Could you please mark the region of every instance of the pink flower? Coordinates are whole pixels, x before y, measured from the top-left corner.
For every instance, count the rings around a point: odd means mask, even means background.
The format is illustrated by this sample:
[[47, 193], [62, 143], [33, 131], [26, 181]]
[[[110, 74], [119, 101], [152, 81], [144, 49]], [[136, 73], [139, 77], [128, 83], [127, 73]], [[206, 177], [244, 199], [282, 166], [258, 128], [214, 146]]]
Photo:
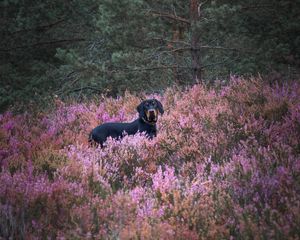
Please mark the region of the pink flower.
[[162, 193], [170, 192], [176, 188], [179, 184], [179, 182], [176, 176], [175, 175], [175, 169], [171, 167], [167, 166], [166, 165], [165, 171], [162, 171], [161, 165], [157, 171], [157, 173], [152, 176], [152, 187], [154, 191], [159, 191]]

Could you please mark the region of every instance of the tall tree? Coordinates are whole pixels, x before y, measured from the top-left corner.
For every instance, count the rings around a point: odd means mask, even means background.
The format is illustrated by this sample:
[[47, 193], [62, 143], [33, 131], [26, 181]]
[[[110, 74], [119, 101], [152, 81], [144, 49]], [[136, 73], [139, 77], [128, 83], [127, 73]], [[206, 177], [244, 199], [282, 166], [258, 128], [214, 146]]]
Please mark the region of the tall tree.
[[45, 0], [22, 1], [20, 0], [4, 0], [0, 2], [0, 17], [1, 21], [0, 36], [0, 77], [1, 81], [0, 90], [0, 109], [17, 101], [21, 102], [47, 95], [59, 86], [55, 69], [62, 63], [55, 57], [57, 48], [68, 48], [81, 47], [83, 42], [88, 41], [94, 27], [91, 22], [91, 17], [97, 8], [97, 0], [91, 0], [83, 1], [77, 0], [73, 1]]
[[126, 90], [141, 91], [160, 91], [171, 84], [186, 85], [201, 81], [208, 83], [218, 79], [226, 79], [231, 74], [250, 74], [274, 72], [285, 72], [290, 77], [299, 72], [300, 64], [299, 20], [300, 0], [242, 0], [192, 0], [188, 1], [180, 0], [122, 0], [118, 1], [104, 0], [45, 1], [39, 0], [29, 1], [5, 0], [0, 3], [0, 17], [3, 26], [0, 30], [0, 75], [1, 79], [0, 94], [0, 108], [15, 102], [56, 94], [63, 96], [77, 95], [90, 95], [95, 92], [104, 93], [116, 96]]
[[202, 69], [201, 58], [202, 58], [201, 54], [201, 33], [197, 28], [198, 23], [200, 19], [201, 11], [201, 5], [200, 5], [198, 0], [190, 0], [190, 13], [191, 33], [191, 58], [192, 64], [193, 78], [195, 82], [197, 82], [202, 79], [202, 77], [201, 73]]

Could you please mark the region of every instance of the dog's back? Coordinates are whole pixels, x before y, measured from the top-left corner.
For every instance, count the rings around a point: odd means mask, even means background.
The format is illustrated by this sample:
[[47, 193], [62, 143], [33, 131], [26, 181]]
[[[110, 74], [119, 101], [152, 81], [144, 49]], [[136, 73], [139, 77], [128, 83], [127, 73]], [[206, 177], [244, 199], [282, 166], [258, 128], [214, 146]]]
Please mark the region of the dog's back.
[[111, 137], [115, 139], [119, 139], [122, 138], [124, 134], [131, 135], [135, 135], [138, 131], [138, 125], [137, 121], [135, 121], [131, 123], [114, 123], [116, 122], [110, 123], [105, 123], [101, 125], [98, 126], [92, 130], [89, 136], [90, 142], [96, 142], [103, 146], [103, 143], [106, 141], [108, 137]]

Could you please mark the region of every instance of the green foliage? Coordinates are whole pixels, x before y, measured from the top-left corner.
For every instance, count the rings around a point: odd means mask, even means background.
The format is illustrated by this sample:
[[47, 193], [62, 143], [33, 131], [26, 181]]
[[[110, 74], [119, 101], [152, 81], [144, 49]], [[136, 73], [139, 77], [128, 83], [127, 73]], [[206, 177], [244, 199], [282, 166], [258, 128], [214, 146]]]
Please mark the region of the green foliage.
[[88, 37], [87, 33], [91, 31], [91, 27], [88, 23], [89, 19], [89, 12], [93, 11], [94, 0], [84, 1], [61, 2], [57, 0], [53, 1], [45, 1], [39, 0], [29, 1], [9, 0], [0, 3], [2, 28], [0, 30], [0, 73], [1, 83], [0, 90], [1, 94], [0, 105], [0, 111], [12, 104], [18, 102], [19, 104], [28, 103], [30, 100], [36, 102], [46, 97], [60, 87], [61, 83], [56, 70], [62, 63], [59, 59], [55, 58], [56, 49], [59, 47], [64, 48], [68, 48], [80, 45]]
[[[17, 0], [5, 0], [0, 3], [2, 27], [0, 31], [0, 76], [1, 80], [0, 93], [0, 112], [12, 104], [19, 107], [30, 102], [46, 102], [54, 95], [65, 97], [79, 97], [90, 96], [96, 93], [107, 94], [113, 96], [123, 94], [125, 90], [136, 91], [159, 92], [166, 87], [174, 84], [181, 85], [189, 85], [195, 82], [193, 78], [194, 65], [193, 52], [199, 57], [198, 64], [201, 69], [201, 80], [207, 83], [212, 83], [217, 79], [229, 79], [230, 74], [246, 75], [284, 73], [287, 78], [292, 78], [299, 72], [300, 48], [299, 28], [300, 23], [299, 14], [300, 1], [274, 0], [236, 1], [220, 0], [204, 1], [200, 8], [200, 16], [193, 20], [191, 6], [192, 2], [202, 2], [194, 0], [187, 1], [179, 0], [150, 1], [140, 0], [123, 0], [116, 2], [109, 0], [98, 1], [94, 0], [77, 0], [70, 2], [33, 0], [29, 2]], [[195, 35], [199, 36], [197, 42], [193, 43]], [[196, 45], [200, 49], [194, 49]]]

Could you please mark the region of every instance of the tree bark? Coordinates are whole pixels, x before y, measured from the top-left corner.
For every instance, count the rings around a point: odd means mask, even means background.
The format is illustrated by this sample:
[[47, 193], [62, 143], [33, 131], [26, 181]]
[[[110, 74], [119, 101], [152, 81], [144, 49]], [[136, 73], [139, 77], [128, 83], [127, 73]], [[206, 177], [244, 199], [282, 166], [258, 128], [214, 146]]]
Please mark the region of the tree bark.
[[197, 24], [200, 18], [200, 6], [198, 0], [190, 0], [190, 13], [191, 33], [191, 55], [192, 71], [192, 75], [194, 83], [197, 83], [201, 81], [202, 77], [202, 72], [201, 51], [201, 35], [197, 26]]

